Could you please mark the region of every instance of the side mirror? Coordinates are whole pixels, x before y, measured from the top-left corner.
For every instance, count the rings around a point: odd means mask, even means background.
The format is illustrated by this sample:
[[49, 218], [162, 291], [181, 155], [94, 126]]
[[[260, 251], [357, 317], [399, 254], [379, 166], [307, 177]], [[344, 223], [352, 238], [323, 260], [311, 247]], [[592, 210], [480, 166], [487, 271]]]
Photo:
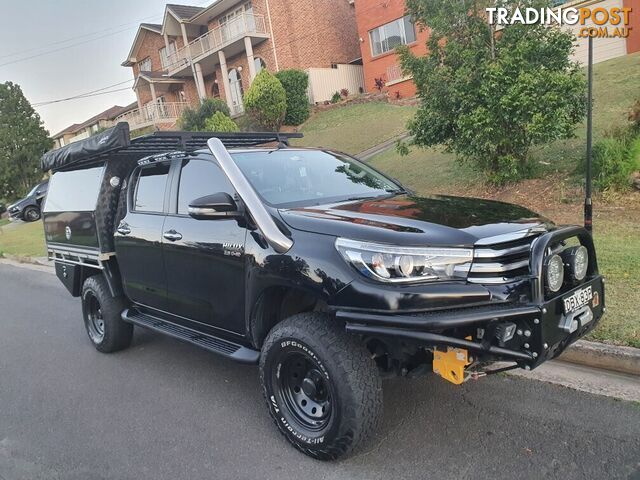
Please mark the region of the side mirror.
[[213, 219], [219, 219], [237, 217], [241, 215], [239, 211], [236, 203], [232, 197], [227, 193], [223, 192], [213, 194], [201, 197], [192, 201], [189, 205], [188, 211], [190, 216], [196, 219], [202, 220]]

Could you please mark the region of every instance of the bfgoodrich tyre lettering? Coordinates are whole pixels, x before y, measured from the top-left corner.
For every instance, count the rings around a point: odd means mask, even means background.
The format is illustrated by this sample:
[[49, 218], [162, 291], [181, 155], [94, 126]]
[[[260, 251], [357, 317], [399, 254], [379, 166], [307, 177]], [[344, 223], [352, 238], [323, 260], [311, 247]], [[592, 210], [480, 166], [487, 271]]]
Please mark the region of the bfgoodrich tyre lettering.
[[260, 366], [260, 374], [264, 393], [272, 418], [285, 438], [305, 454], [324, 460], [334, 459], [349, 453], [366, 439], [377, 425], [381, 414], [382, 398], [381, 382], [375, 364], [364, 346], [344, 332], [344, 328], [328, 315], [314, 312], [296, 315], [275, 326], [263, 345]]

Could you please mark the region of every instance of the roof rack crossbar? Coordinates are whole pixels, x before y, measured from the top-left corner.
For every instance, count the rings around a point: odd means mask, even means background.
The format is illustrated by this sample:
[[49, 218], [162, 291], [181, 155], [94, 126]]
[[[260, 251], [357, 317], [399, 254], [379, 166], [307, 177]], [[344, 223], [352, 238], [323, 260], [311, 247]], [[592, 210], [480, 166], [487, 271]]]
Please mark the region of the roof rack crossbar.
[[[111, 159], [120, 159], [137, 161], [148, 156], [179, 151], [188, 153], [207, 148], [207, 141], [211, 138], [218, 138], [226, 148], [242, 148], [255, 147], [275, 142], [279, 148], [288, 147], [292, 138], [303, 138], [302, 133], [256, 132], [234, 132], [230, 133], [206, 132], [158, 131], [129, 140], [129, 131], [127, 123], [120, 123], [110, 131], [106, 131], [62, 148], [71, 148], [75, 150], [73, 157], [60, 151], [49, 152], [44, 156], [62, 157], [58, 160], [43, 161], [43, 168], [57, 170], [71, 169], [89, 165]], [[98, 136], [108, 137], [112, 132], [121, 134], [122, 138], [109, 149], [101, 147], [103, 138]]]

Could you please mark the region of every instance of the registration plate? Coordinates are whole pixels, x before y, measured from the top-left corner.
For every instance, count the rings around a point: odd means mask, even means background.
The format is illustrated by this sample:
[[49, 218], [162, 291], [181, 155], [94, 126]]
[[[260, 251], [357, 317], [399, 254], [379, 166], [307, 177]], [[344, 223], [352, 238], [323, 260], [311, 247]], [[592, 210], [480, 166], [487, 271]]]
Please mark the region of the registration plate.
[[585, 306], [589, 304], [592, 300], [594, 296], [592, 287], [591, 285], [577, 290], [568, 296], [563, 299], [564, 306], [564, 310], [565, 314], [572, 313]]

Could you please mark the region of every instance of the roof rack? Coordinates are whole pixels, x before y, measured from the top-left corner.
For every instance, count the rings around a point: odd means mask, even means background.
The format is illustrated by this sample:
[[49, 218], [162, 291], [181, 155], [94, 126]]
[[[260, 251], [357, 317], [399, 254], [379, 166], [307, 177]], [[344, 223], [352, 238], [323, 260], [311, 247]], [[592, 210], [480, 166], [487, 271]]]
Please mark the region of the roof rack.
[[279, 147], [288, 146], [290, 138], [303, 138], [302, 133], [256, 132], [245, 132], [229, 133], [207, 132], [158, 131], [150, 134], [131, 139], [127, 122], [122, 122], [111, 128], [86, 139], [72, 143], [60, 149], [45, 153], [41, 160], [42, 170], [65, 170], [82, 168], [111, 159], [119, 159], [136, 161], [148, 156], [179, 151], [187, 153], [207, 148], [207, 140], [214, 137], [219, 139], [226, 148], [234, 148], [253, 147], [277, 142]]

